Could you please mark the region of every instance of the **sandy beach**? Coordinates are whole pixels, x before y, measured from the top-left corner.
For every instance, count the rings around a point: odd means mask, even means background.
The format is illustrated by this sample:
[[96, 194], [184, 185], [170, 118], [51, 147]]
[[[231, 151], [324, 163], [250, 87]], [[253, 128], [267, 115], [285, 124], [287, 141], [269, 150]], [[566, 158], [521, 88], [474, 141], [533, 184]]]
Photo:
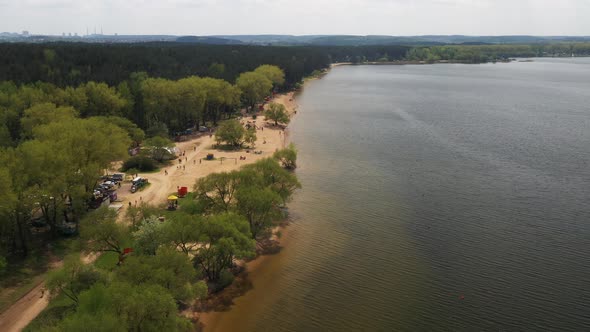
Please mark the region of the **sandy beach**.
[[[288, 141], [288, 128], [283, 131], [282, 127], [276, 127], [270, 122], [265, 121], [264, 116], [259, 116], [254, 120], [250, 117], [240, 119], [243, 124], [249, 123], [257, 126], [257, 140], [253, 149], [249, 149], [251, 153], [246, 153], [246, 149], [235, 151], [224, 151], [215, 149], [215, 136], [206, 135], [196, 139], [178, 143], [176, 145], [180, 152], [186, 154], [180, 157], [181, 163], [177, 160], [170, 166], [162, 168], [158, 173], [139, 173], [139, 176], [147, 178], [150, 184], [146, 189], [131, 194], [127, 186], [123, 186], [118, 195], [123, 204], [120, 214], [123, 217], [130, 202], [133, 206], [145, 202], [156, 206], [166, 203], [166, 198], [172, 193], [177, 192], [177, 187], [186, 186], [191, 191], [196, 179], [218, 172], [225, 172], [238, 169], [242, 166], [271, 156], [277, 150], [285, 147]], [[296, 113], [296, 105], [293, 99], [293, 92], [275, 96], [272, 102], [283, 104], [290, 115]], [[214, 154], [215, 160], [208, 161], [204, 158], [210, 153]], [[262, 151], [262, 154], [254, 154], [253, 151]], [[240, 160], [240, 156], [245, 157], [245, 160]], [[178, 203], [182, 205], [182, 200]]]

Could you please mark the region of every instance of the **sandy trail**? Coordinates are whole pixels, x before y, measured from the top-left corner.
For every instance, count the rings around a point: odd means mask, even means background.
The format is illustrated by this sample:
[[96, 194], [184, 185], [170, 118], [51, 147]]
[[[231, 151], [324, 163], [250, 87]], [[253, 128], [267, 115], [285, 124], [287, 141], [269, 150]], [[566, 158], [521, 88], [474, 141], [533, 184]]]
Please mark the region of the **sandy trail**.
[[[239, 151], [222, 151], [214, 149], [214, 137], [205, 136], [192, 140], [175, 144], [181, 152], [185, 152], [185, 156], [179, 157], [183, 161], [179, 164], [177, 159], [173, 165], [163, 168], [157, 173], [138, 174], [148, 179], [151, 185], [141, 191], [134, 193], [130, 193], [128, 185], [121, 188], [118, 192], [119, 199], [123, 201], [123, 207], [119, 212], [120, 220], [123, 219], [130, 202], [135, 205], [145, 202], [156, 206], [166, 203], [168, 195], [176, 192], [178, 186], [187, 186], [190, 192], [197, 178], [206, 176], [212, 173], [236, 170], [242, 166], [270, 156], [277, 150], [283, 148], [288, 141], [288, 129], [284, 131], [279, 127], [274, 127], [270, 121], [264, 121], [264, 116], [258, 116], [256, 120], [252, 120], [251, 117], [240, 119], [245, 124], [248, 120], [258, 128], [265, 128], [257, 130], [257, 140], [254, 148], [250, 151], [262, 151], [262, 154], [247, 153], [243, 150]], [[42, 282], [0, 315], [0, 332], [16, 332], [22, 330], [46, 308], [49, 302], [48, 292], [44, 292], [44, 282]], [[296, 112], [296, 105], [293, 98], [294, 92], [276, 96], [272, 101], [284, 105], [291, 116]], [[218, 160], [208, 161], [204, 159], [208, 153], [213, 153]], [[96, 260], [96, 255], [83, 258], [86, 263]], [[246, 160], [239, 160], [239, 156], [245, 156]], [[221, 157], [228, 158], [220, 161]], [[182, 200], [178, 203], [182, 206]]]

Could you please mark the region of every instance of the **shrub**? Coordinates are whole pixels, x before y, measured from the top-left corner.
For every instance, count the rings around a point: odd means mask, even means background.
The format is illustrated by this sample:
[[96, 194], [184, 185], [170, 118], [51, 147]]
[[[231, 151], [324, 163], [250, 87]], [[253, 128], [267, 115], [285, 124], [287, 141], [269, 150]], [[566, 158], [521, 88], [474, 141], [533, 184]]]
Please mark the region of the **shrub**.
[[134, 168], [140, 171], [144, 172], [148, 171], [152, 171], [156, 169], [156, 162], [152, 159], [148, 157], [144, 156], [133, 156], [126, 161], [123, 165], [122, 170], [124, 172], [130, 169]]
[[220, 291], [232, 284], [235, 278], [233, 274], [228, 270], [225, 270], [220, 273], [220, 277], [215, 288], [216, 292]]
[[283, 168], [291, 169], [291, 170], [296, 168], [297, 150], [292, 142], [287, 148], [277, 151], [273, 154], [273, 158], [278, 161], [279, 161]]

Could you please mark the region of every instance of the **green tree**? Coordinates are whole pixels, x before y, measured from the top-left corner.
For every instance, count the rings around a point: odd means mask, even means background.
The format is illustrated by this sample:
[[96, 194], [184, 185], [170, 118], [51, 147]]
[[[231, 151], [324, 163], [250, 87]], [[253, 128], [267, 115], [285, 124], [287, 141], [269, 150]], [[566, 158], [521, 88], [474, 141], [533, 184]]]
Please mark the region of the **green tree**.
[[247, 129], [246, 128], [243, 138], [244, 143], [245, 143], [249, 144], [250, 148], [253, 148], [255, 143], [257, 139], [256, 130], [254, 127], [251, 127]]
[[270, 65], [261, 65], [254, 70], [254, 72], [264, 75], [268, 79], [270, 80], [275, 88], [280, 86], [285, 83], [285, 75], [283, 71], [278, 66]]
[[77, 304], [79, 299], [79, 294], [84, 290], [88, 289], [98, 281], [103, 280], [103, 276], [90, 265], [84, 264], [80, 259], [79, 254], [73, 254], [66, 257], [63, 267], [57, 270], [50, 272], [46, 280], [46, 286], [52, 297], [56, 297], [60, 294], [63, 294]]
[[247, 258], [253, 257], [255, 253], [255, 241], [251, 239], [248, 222], [240, 216], [232, 213], [223, 213], [225, 214], [214, 215], [210, 217], [204, 222], [202, 246], [199, 247], [195, 255], [194, 260], [195, 266], [200, 267], [209, 281], [215, 281], [219, 280], [221, 273], [231, 267], [234, 259]]
[[127, 105], [127, 101], [119, 95], [115, 88], [111, 87], [104, 83], [89, 82], [79, 87], [85, 92], [87, 101], [86, 105], [80, 109], [81, 115], [85, 117], [105, 115], [113, 115], [120, 116], [124, 115], [123, 111]]
[[207, 75], [211, 77], [218, 78], [224, 77], [223, 76], [225, 72], [225, 66], [226, 65], [217, 63], [213, 62], [209, 67], [207, 71]]
[[213, 173], [203, 178], [197, 179], [194, 189], [196, 199], [209, 211], [222, 212], [229, 212], [235, 203], [235, 195], [241, 183], [248, 180], [244, 173], [239, 171], [233, 171], [231, 172]]
[[124, 264], [117, 270], [117, 277], [119, 280], [131, 283], [135, 285], [144, 284], [150, 284], [159, 285], [163, 287], [173, 296], [175, 300], [190, 304], [193, 300], [202, 298], [206, 296], [207, 290], [206, 284], [198, 279], [198, 275], [191, 262], [190, 257], [171, 248], [160, 248], [154, 256], [133, 255], [126, 259]]
[[271, 103], [270, 103], [268, 108], [264, 113], [265, 116], [267, 120], [269, 119], [274, 121], [275, 125], [276, 126], [277, 126], [279, 122], [285, 124], [285, 125], [289, 123], [290, 122], [290, 118], [283, 104]]
[[[105, 326], [112, 328], [116, 331], [154, 332], [165, 331], [187, 331], [191, 330], [191, 324], [185, 319], [178, 316], [175, 300], [166, 289], [158, 285], [148, 284], [142, 284], [136, 285], [125, 282], [114, 282], [107, 286], [97, 284], [88, 290], [80, 294], [78, 307], [75, 314], [64, 320], [57, 330], [71, 330], [84, 325], [81, 323], [88, 322], [90, 316], [95, 316], [99, 319], [105, 319]], [[103, 327], [99, 327], [97, 331], [104, 331]], [[97, 326], [90, 322], [89, 326]]]
[[297, 151], [294, 144], [290, 143], [288, 147], [277, 151], [273, 154], [273, 158], [279, 162], [284, 168], [292, 170], [297, 167], [296, 163], [297, 159]]
[[244, 142], [244, 139], [246, 134], [246, 130], [241, 124], [238, 120], [233, 119], [222, 122], [216, 131], [215, 135], [215, 139], [218, 145], [224, 143], [236, 147], [241, 147]]
[[22, 150], [9, 148], [0, 151], [0, 188], [0, 213], [2, 213], [0, 220], [1, 229], [0, 236], [1, 240], [0, 245], [4, 246], [4, 251], [12, 254], [19, 253], [25, 258], [29, 253], [30, 228], [28, 224], [31, 218], [35, 202], [29, 198], [35, 196], [37, 191], [33, 187], [33, 183], [34, 179], [26, 169], [27, 164], [22, 157]]
[[61, 332], [77, 332], [81, 331], [104, 332], [126, 332], [125, 322], [113, 312], [98, 311], [93, 313], [79, 312], [67, 317], [59, 323], [57, 327], [47, 329], [42, 331]]
[[198, 247], [202, 232], [202, 225], [203, 221], [201, 217], [187, 214], [179, 211], [164, 224], [164, 236], [167, 242], [172, 243], [176, 249], [180, 249], [184, 253], [188, 255]]
[[145, 132], [141, 129], [134, 123], [128, 119], [122, 117], [116, 116], [106, 116], [104, 117], [95, 117], [102, 120], [107, 123], [115, 125], [127, 132], [128, 135], [131, 139], [133, 143], [133, 146], [137, 146], [142, 143], [145, 138]]
[[23, 133], [26, 138], [31, 138], [33, 134], [33, 128], [41, 125], [48, 124], [52, 122], [60, 122], [72, 119], [78, 116], [78, 112], [72, 107], [58, 107], [52, 103], [43, 103], [41, 104], [37, 104], [25, 110], [21, 122]]
[[279, 219], [281, 216], [279, 205], [282, 201], [281, 197], [275, 192], [268, 188], [261, 188], [253, 186], [248, 186], [238, 190], [236, 195], [237, 199], [237, 211], [247, 219], [249, 223], [252, 238], [255, 239], [265, 231], [271, 227], [273, 221]]
[[268, 187], [279, 195], [284, 203], [288, 202], [291, 198], [296, 189], [301, 188], [301, 185], [294, 174], [281, 167], [277, 161], [277, 160], [270, 158], [266, 158], [256, 162], [256, 163], [244, 166], [244, 169], [256, 173], [263, 182], [264, 187]]
[[163, 223], [155, 216], [151, 216], [143, 220], [136, 231], [132, 233], [134, 240], [134, 244], [135, 251], [144, 255], [155, 255], [157, 250], [165, 241]]
[[2, 275], [5, 271], [8, 264], [6, 258], [4, 256], [0, 256], [0, 275]]
[[242, 92], [242, 96], [245, 103], [252, 111], [256, 104], [269, 94], [272, 88], [273, 83], [265, 75], [255, 72], [247, 72], [239, 75], [236, 81], [236, 85]]
[[[94, 188], [98, 179], [105, 169], [109, 168], [111, 162], [122, 159], [127, 156], [127, 149], [131, 142], [127, 133], [119, 127], [102, 119], [94, 118], [87, 119], [75, 119], [67, 121], [57, 122], [37, 127], [33, 130], [35, 139], [46, 145], [47, 149], [53, 153], [54, 157], [59, 156], [63, 161], [63, 168], [60, 172], [67, 176], [69, 187], [82, 186], [83, 190], [83, 197], [72, 197], [79, 200], [72, 204], [79, 204], [82, 208]], [[73, 192], [67, 192], [71, 197]]]
[[89, 250], [95, 252], [115, 252], [122, 256], [125, 243], [130, 239], [128, 228], [116, 222], [116, 212], [106, 207], [101, 207], [86, 216], [80, 223], [80, 233], [82, 241], [87, 242]]

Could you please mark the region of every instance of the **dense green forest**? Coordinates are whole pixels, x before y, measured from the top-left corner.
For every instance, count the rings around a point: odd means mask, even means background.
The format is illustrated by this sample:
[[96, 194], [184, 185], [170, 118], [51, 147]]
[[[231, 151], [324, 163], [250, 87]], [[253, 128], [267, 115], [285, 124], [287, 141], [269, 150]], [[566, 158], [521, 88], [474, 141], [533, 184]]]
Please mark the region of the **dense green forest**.
[[0, 45], [0, 81], [11, 81], [18, 84], [41, 81], [54, 84], [59, 87], [74, 86], [90, 81], [103, 82], [114, 86], [128, 79], [133, 72], [146, 72], [149, 76], [170, 79], [177, 79], [193, 76], [220, 78], [233, 83], [240, 73], [250, 71], [262, 64], [276, 65], [285, 71], [285, 88], [289, 88], [314, 71], [328, 67], [331, 62], [346, 61], [355, 57], [362, 57], [371, 60], [376, 60], [386, 54], [391, 57], [401, 60], [409, 48], [401, 46], [341, 47], [281, 47], [202, 45], [175, 43], [119, 44], [60, 43], [44, 44], [13, 44], [5, 43]]
[[378, 45], [356, 46], [312, 46], [274, 47], [239, 45], [211, 45], [176, 43], [106, 44], [64, 43], [40, 44], [14, 43], [0, 43], [0, 81], [11, 81], [17, 84], [39, 82], [51, 83], [59, 87], [74, 86], [93, 81], [116, 85], [130, 79], [131, 74], [144, 71], [150, 77], [177, 79], [193, 76], [218, 78], [233, 83], [240, 73], [250, 71], [262, 64], [276, 65], [285, 71], [285, 89], [289, 88], [314, 71], [323, 69], [336, 62], [362, 62], [406, 60], [434, 61], [443, 60], [473, 63], [499, 60], [511, 57], [565, 56], [590, 56], [590, 43], [576, 43], [465, 45], [420, 46]]
[[540, 44], [518, 45], [513, 44], [499, 45], [457, 45], [418, 47], [413, 48], [406, 53], [406, 60], [435, 61], [444, 60], [471, 63], [476, 63], [487, 62], [519, 57], [543, 57], [576, 56], [590, 56], [590, 43], [554, 43], [552, 44]]
[[[59, 87], [51, 83], [41, 82], [18, 85], [8, 80], [0, 84], [0, 269], [0, 286], [5, 289], [27, 286], [43, 273], [52, 298], [51, 306], [28, 329], [54, 331], [77, 331], [83, 326], [93, 329], [146, 331], [150, 330], [185, 331], [194, 330], [194, 324], [177, 314], [180, 309], [190, 307], [198, 300], [231, 284], [236, 270], [235, 260], [255, 257], [259, 241], [267, 240], [270, 228], [284, 218], [284, 207], [300, 184], [291, 170], [295, 167], [296, 152], [293, 146], [237, 171], [209, 175], [196, 181], [192, 192], [183, 202], [181, 210], [169, 214], [164, 208], [141, 204], [137, 207], [128, 207], [125, 217], [105, 207], [95, 210], [91, 205], [102, 182], [101, 177], [113, 162], [141, 158], [163, 162], [161, 150], [172, 145], [169, 138], [205, 123], [215, 126], [218, 121], [224, 119], [215, 135], [218, 146], [241, 150], [243, 143], [252, 144], [256, 138], [254, 127], [246, 129], [236, 120], [229, 120], [241, 107], [257, 112], [257, 105], [274, 91], [283, 89], [286, 79], [284, 71], [274, 65], [260, 65], [251, 71], [240, 73], [233, 84], [218, 78], [191, 76], [179, 79], [154, 78], [143, 72], [135, 72], [115, 86], [90, 81], [74, 86]], [[58, 253], [65, 260], [62, 268], [47, 272], [47, 257]], [[102, 254], [95, 264], [82, 263], [80, 253]], [[138, 156], [129, 158], [128, 149], [139, 146], [145, 147]], [[12, 302], [4, 299], [6, 292], [0, 292], [0, 305], [4, 308]], [[105, 325], [95, 326], [96, 317]], [[166, 222], [159, 220], [165, 214]]]

